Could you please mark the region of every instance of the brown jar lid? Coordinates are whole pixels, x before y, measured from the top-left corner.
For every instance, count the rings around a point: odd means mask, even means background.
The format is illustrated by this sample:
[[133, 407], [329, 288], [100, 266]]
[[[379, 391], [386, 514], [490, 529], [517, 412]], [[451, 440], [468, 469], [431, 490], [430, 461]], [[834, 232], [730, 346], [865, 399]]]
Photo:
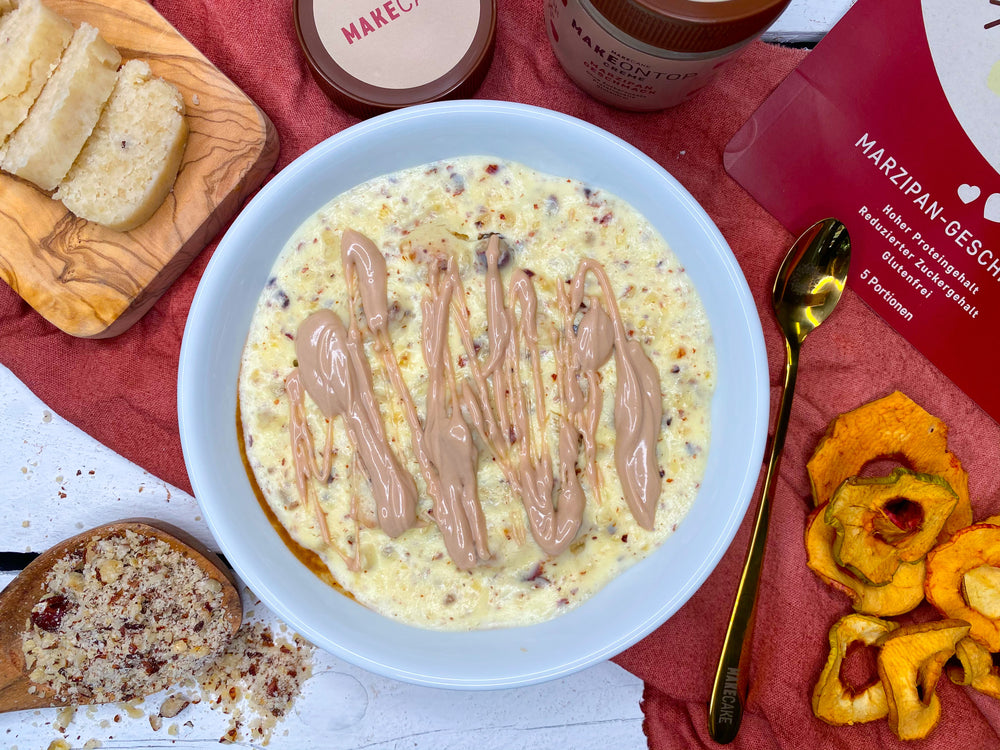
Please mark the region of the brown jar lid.
[[626, 34], [653, 47], [678, 52], [698, 53], [721, 50], [753, 38], [770, 26], [787, 6], [790, 0], [590, 0], [594, 8], [609, 22]]
[[344, 109], [360, 117], [441, 99], [468, 98], [473, 95], [487, 73], [493, 54], [496, 26], [496, 0], [450, 0], [445, 3], [424, 3], [412, 0], [294, 0], [294, 16], [298, 37], [312, 73], [327, 96]]

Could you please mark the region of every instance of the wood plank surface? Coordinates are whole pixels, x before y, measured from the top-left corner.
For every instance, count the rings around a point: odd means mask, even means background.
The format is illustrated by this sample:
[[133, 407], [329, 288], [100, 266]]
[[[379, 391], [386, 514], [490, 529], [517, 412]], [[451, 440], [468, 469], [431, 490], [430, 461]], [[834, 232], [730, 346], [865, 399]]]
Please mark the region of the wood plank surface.
[[248, 196], [265, 180], [278, 155], [278, 137], [268, 117], [237, 87], [144, 0], [45, 0], [45, 4], [77, 25], [84, 20], [98, 28], [104, 38], [117, 47], [125, 59], [146, 59], [155, 74], [176, 85], [183, 95], [191, 131], [174, 189], [150, 220], [128, 233], [116, 232], [75, 217], [64, 206], [30, 184], [7, 174], [0, 174], [0, 277], [52, 324], [75, 337], [107, 337], [120, 334], [140, 318], [237, 211]]
[[[313, 655], [313, 676], [307, 680], [291, 714], [277, 728], [266, 750], [466, 750], [507, 750], [511, 748], [570, 748], [574, 750], [645, 749], [640, 706], [643, 681], [608, 661], [569, 676], [539, 685], [505, 690], [457, 691], [417, 686], [382, 677], [317, 649]], [[0, 443], [0, 483], [4, 513], [0, 514], [0, 551], [41, 551], [88, 528], [130, 516], [150, 516], [180, 527], [213, 548], [215, 543], [193, 496], [151, 475], [86, 435], [44, 404], [0, 364], [0, 424], [5, 426]], [[0, 715], [0, 750], [44, 750], [57, 738], [74, 750], [97, 746], [125, 750], [206, 750], [219, 747], [229, 718], [205, 703], [190, 706], [157, 730], [150, 728], [149, 715], [156, 714], [164, 696], [157, 694], [135, 708], [119, 705], [81, 707], [67, 727], [59, 709], [36, 709]], [[268, 623], [274, 632], [290, 637], [285, 625], [248, 590], [242, 590], [247, 620]], [[227, 747], [260, 748], [260, 743], [243, 739]], [[0, 570], [0, 591], [15, 577]]]
[[763, 35], [762, 39], [766, 42], [796, 44], [816, 44], [833, 27], [854, 4], [855, 0], [792, 0], [786, 9]]
[[[74, 711], [47, 708], [0, 714], [0, 746], [6, 750], [93, 750], [217, 750], [221, 748], [258, 750], [509, 750], [513, 748], [569, 748], [573, 750], [640, 750], [647, 747], [641, 710], [642, 682], [612, 662], [604, 662], [577, 674], [540, 685], [497, 691], [451, 691], [411, 685], [375, 675], [317, 649], [312, 653], [312, 676], [305, 681], [291, 711], [276, 727], [266, 746], [243, 730], [234, 742], [226, 734], [231, 718], [206, 701], [191, 704], [175, 717], [163, 720], [160, 729], [152, 729], [150, 718], [157, 715], [169, 689], [137, 703], [84, 706]], [[280, 639], [291, 639], [291, 633], [272, 612], [243, 590], [244, 600], [250, 605], [247, 620], [267, 624]], [[13, 575], [0, 571], [0, 590], [10, 583]]]

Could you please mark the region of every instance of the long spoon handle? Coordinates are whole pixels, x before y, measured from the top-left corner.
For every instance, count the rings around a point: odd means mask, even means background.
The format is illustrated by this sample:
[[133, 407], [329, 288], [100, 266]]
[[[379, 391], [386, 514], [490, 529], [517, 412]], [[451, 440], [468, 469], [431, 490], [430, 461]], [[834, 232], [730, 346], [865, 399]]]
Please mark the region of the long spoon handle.
[[747, 656], [752, 638], [754, 613], [765, 549], [772, 500], [790, 415], [798, 366], [800, 342], [786, 339], [787, 358], [784, 384], [761, 497], [748, 550], [714, 680], [709, 706], [709, 732], [716, 742], [727, 744], [735, 739], [741, 724], [745, 696]]

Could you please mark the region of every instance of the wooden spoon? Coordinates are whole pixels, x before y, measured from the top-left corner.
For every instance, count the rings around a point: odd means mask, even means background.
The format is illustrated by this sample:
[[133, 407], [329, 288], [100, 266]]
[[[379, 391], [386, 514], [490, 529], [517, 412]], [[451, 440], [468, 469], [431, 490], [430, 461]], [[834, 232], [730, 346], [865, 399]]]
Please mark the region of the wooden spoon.
[[49, 687], [30, 682], [22, 648], [22, 637], [32, 609], [43, 597], [45, 580], [57, 560], [84, 548], [93, 540], [115, 536], [130, 530], [144, 536], [156, 538], [195, 562], [205, 574], [223, 585], [223, 609], [230, 633], [234, 635], [242, 623], [242, 607], [235, 577], [221, 559], [189, 534], [171, 525], [156, 520], [135, 518], [116, 522], [97, 527], [59, 543], [37, 557], [0, 593], [0, 713], [42, 707], [87, 704], [96, 700], [78, 696], [68, 699], [57, 697]]

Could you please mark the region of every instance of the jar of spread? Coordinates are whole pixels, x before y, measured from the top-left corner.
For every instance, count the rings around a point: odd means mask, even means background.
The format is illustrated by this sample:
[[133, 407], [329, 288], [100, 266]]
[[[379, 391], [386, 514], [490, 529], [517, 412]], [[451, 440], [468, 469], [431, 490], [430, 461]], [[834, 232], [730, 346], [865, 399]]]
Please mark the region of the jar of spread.
[[417, 0], [294, 0], [293, 8], [296, 31], [310, 69], [319, 86], [336, 105], [361, 118], [400, 108], [443, 99], [471, 98], [487, 74], [493, 55], [496, 29], [496, 0], [450, 0], [446, 2], [421, 3]]
[[546, 25], [549, 38], [557, 58], [571, 79], [594, 98], [618, 108], [636, 111], [659, 110], [682, 103], [704, 86], [751, 41], [761, 34], [788, 5], [789, 0], [546, 0]]

